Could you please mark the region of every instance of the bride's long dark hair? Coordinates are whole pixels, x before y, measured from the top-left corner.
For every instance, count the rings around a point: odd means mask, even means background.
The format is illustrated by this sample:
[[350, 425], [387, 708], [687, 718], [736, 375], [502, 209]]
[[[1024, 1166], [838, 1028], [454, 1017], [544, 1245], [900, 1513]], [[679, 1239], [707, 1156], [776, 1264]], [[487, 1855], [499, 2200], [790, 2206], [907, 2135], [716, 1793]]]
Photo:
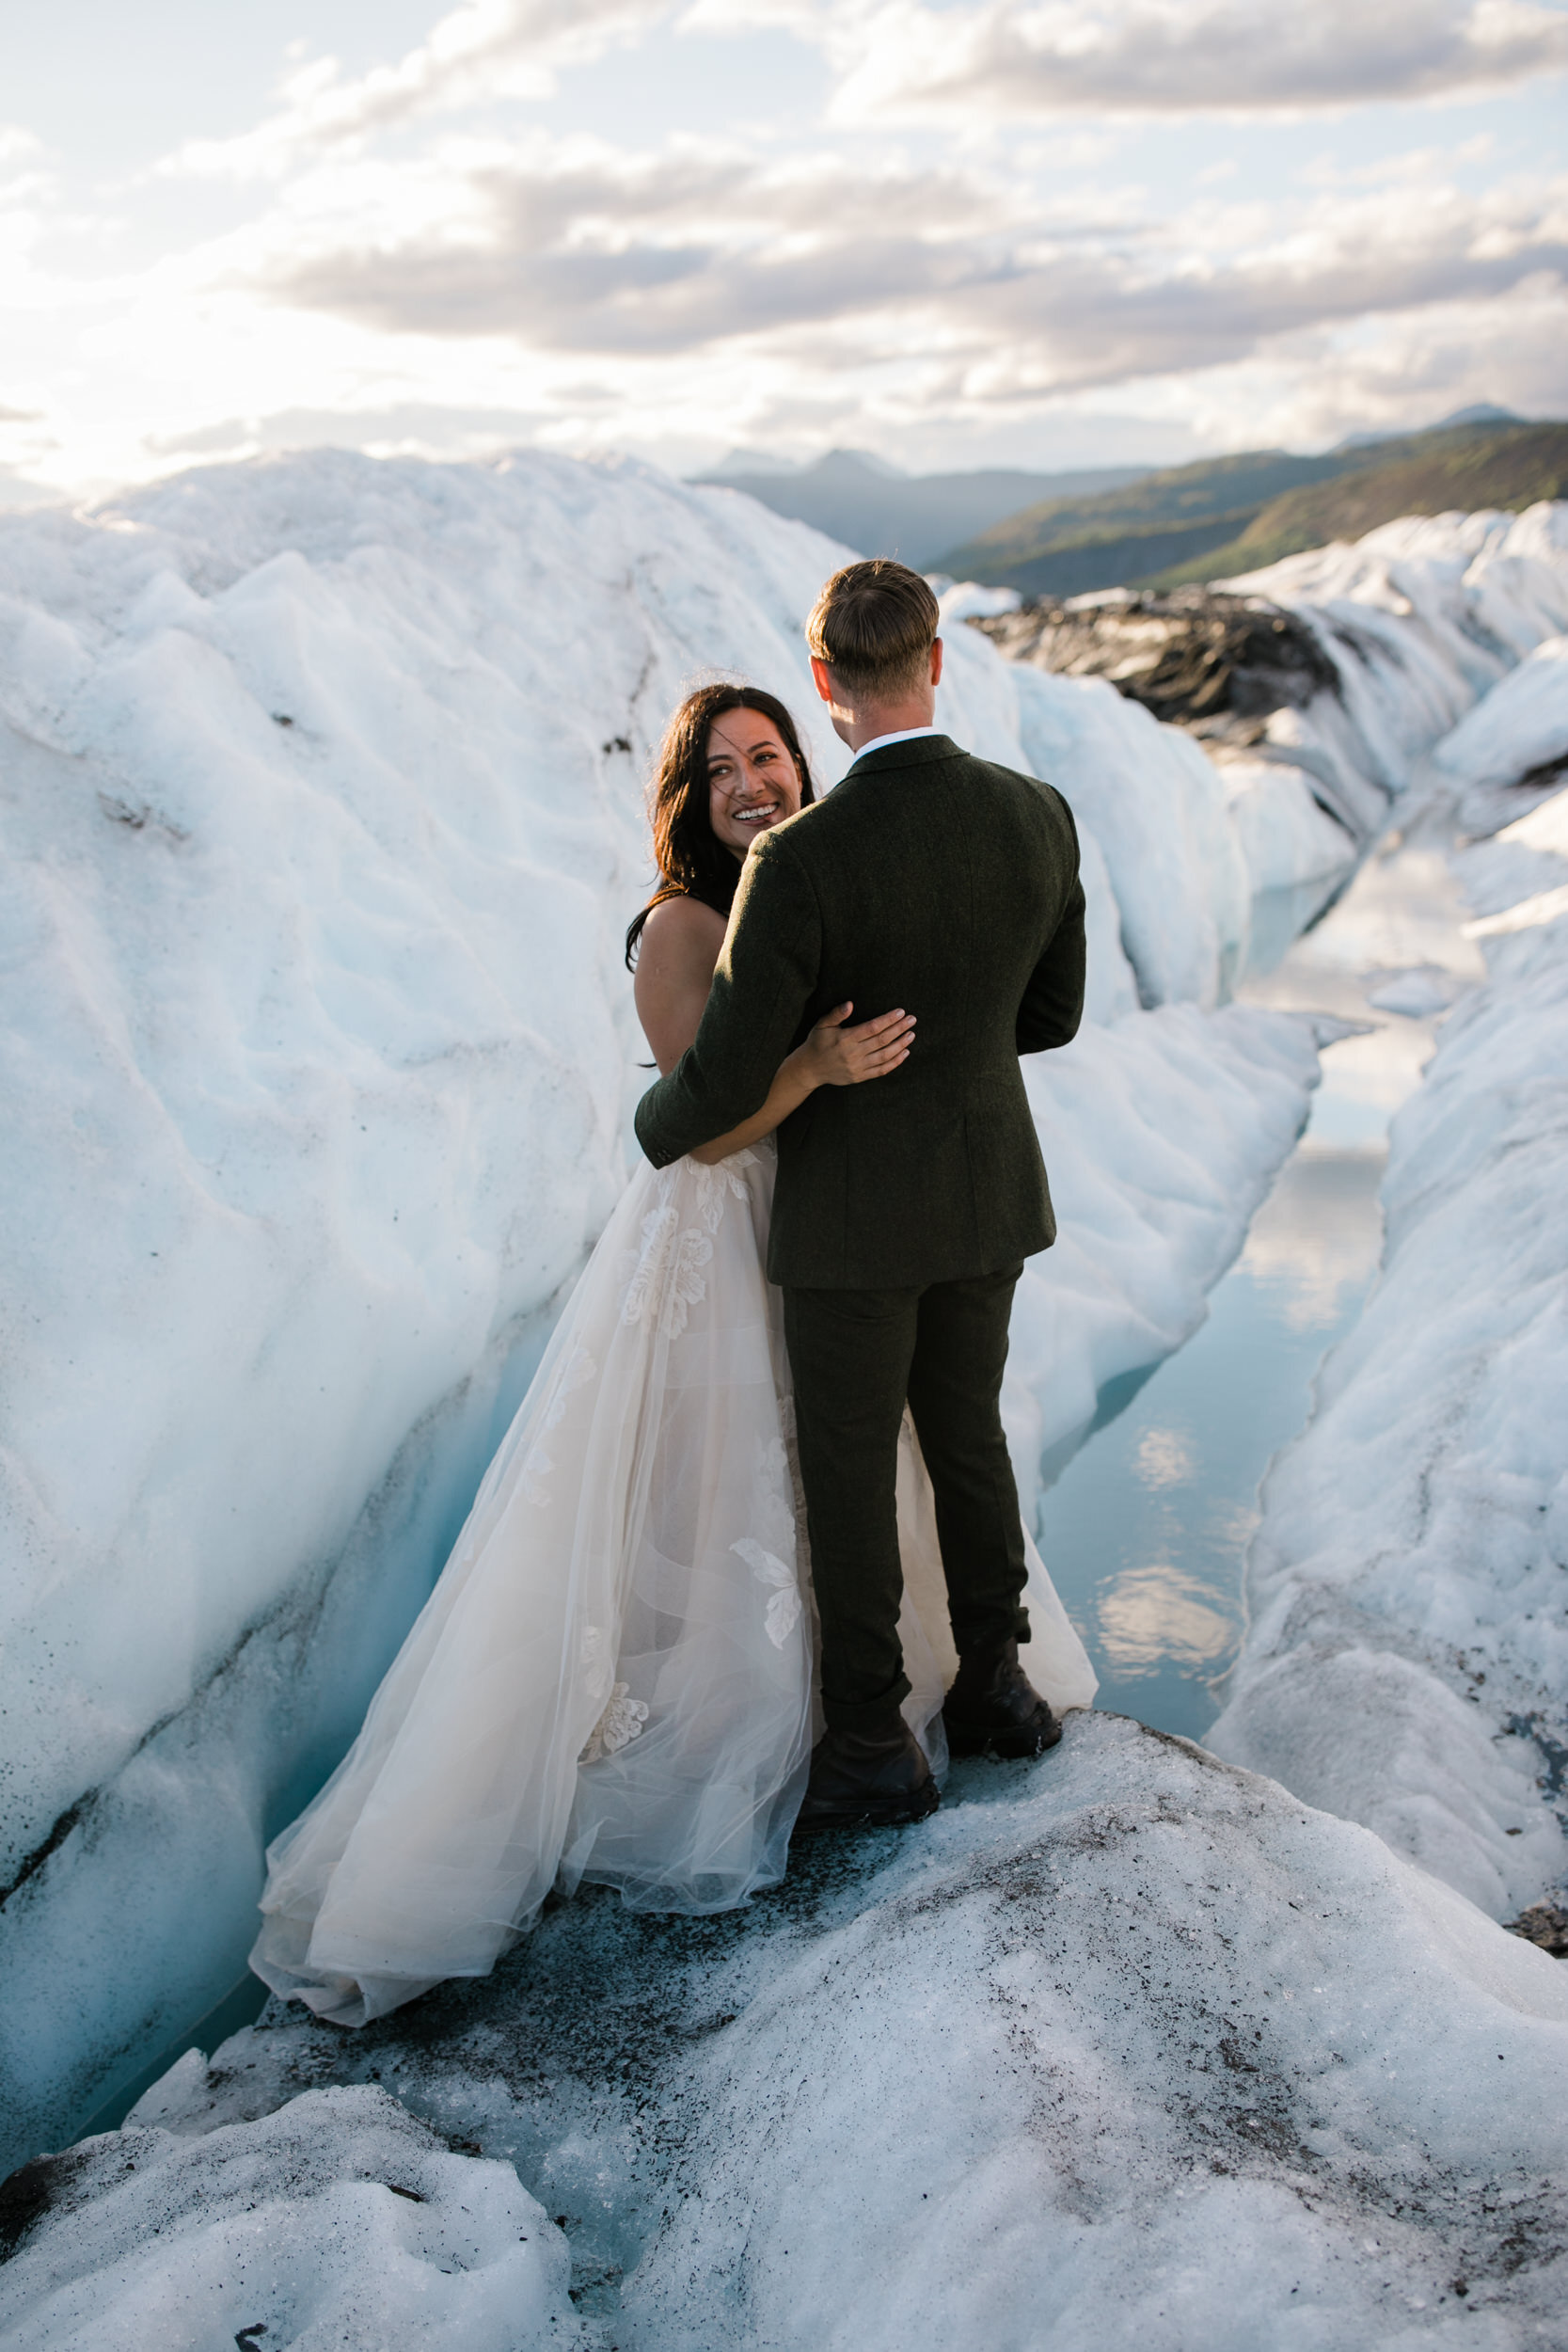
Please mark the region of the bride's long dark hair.
[[792, 717], [784, 704], [769, 692], [754, 687], [715, 683], [696, 689], [678, 707], [664, 736], [649, 794], [654, 853], [660, 884], [629, 925], [626, 938], [626, 961], [630, 970], [643, 927], [654, 907], [675, 895], [694, 897], [727, 919], [741, 873], [741, 860], [714, 834], [710, 821], [707, 748], [709, 731], [716, 718], [737, 709], [751, 709], [771, 720], [792, 758], [800, 780], [802, 806], [816, 799], [809, 766]]

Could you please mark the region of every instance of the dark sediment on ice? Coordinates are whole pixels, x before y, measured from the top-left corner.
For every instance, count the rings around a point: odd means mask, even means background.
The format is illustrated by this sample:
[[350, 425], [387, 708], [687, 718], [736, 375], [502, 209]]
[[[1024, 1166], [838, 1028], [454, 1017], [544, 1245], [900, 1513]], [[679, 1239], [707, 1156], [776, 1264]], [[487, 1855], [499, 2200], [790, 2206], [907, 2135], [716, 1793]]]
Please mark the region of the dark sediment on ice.
[[1095, 602], [1039, 600], [1005, 614], [974, 621], [1005, 657], [1059, 675], [1102, 677], [1164, 723], [1179, 724], [1210, 743], [1247, 748], [1263, 741], [1271, 714], [1283, 707], [1304, 708], [1321, 693], [1338, 693], [1336, 664], [1303, 617], [1264, 598], [1194, 586], [1166, 594], [1122, 592]]

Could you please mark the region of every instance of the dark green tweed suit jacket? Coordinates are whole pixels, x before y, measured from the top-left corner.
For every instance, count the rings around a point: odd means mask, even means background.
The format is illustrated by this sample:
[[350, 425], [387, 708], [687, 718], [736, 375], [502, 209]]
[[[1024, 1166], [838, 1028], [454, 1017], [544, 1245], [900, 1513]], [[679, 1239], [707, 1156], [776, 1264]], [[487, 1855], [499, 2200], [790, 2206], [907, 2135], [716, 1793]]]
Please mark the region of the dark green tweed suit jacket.
[[853, 1087], [821, 1087], [782, 1125], [768, 1273], [775, 1283], [812, 1288], [910, 1288], [996, 1271], [1049, 1245], [1055, 1235], [1045, 1170], [1017, 1057], [1069, 1041], [1081, 1018], [1085, 968], [1084, 901], [1074, 825], [1065, 802], [1048, 786], [962, 753], [943, 735], [873, 751], [829, 796], [767, 834], [749, 855], [698, 1036], [673, 1073], [649, 1089], [636, 1112], [637, 1136], [651, 1162], [661, 1167], [741, 1123], [762, 1105], [780, 1063], [822, 1015], [847, 998], [859, 1022], [901, 1006], [918, 1017], [911, 1056], [895, 1073]]

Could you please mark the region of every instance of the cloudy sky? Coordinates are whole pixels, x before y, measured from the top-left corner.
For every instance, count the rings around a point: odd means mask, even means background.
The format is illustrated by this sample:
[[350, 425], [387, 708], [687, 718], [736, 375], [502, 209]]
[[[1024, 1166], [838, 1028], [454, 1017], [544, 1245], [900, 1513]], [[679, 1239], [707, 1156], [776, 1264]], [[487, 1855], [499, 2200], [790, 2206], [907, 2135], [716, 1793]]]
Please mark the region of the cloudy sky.
[[800, 458], [835, 444], [870, 448], [909, 468], [1157, 461], [1268, 443], [1318, 447], [1359, 427], [1424, 423], [1481, 398], [1539, 415], [1568, 415], [1567, 0], [46, 0], [0, 18], [0, 502], [93, 489], [203, 459], [326, 440], [455, 456], [528, 441], [576, 451], [626, 447], [686, 470], [737, 444]]

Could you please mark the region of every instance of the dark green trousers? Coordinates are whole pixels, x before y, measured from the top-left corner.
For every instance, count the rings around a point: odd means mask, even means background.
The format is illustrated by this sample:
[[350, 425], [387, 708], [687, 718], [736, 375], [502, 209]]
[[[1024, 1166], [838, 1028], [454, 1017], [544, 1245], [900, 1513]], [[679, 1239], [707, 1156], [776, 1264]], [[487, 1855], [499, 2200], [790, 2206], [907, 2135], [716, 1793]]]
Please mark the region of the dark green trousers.
[[821, 1688], [826, 1722], [834, 1729], [864, 1729], [909, 1691], [896, 1628], [903, 1591], [895, 1511], [896, 1448], [907, 1400], [931, 1479], [955, 1642], [960, 1652], [1029, 1634], [1021, 1598], [1025, 1580], [1024, 1548], [1016, 1487], [998, 1410], [1012, 1297], [1022, 1264], [993, 1274], [920, 1288], [881, 1290], [784, 1288], [784, 1320], [822, 1647]]

